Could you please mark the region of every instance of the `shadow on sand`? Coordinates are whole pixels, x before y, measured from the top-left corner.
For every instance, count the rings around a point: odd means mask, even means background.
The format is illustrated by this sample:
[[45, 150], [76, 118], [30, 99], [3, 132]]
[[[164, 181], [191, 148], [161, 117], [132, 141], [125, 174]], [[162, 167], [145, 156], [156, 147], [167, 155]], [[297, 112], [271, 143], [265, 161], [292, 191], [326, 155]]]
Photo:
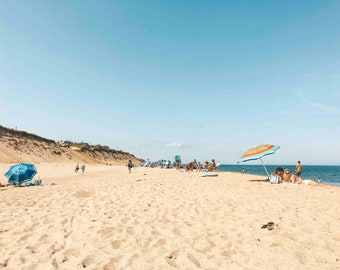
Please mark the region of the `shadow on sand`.
[[254, 182], [269, 182], [269, 179], [252, 179], [250, 180], [247, 181]]

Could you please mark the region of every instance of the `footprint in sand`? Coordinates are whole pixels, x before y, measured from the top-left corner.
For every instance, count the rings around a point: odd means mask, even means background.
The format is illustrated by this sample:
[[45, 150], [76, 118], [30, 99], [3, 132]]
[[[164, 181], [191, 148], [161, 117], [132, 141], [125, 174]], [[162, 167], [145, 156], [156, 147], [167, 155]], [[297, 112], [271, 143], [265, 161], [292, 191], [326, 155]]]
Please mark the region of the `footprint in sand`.
[[193, 244], [193, 248], [200, 252], [205, 253], [210, 252], [212, 248], [216, 246], [213, 242], [206, 238], [205, 238], [200, 237], [195, 239]]
[[121, 246], [121, 241], [119, 240], [115, 240], [111, 242], [111, 245], [113, 249], [119, 249]]
[[201, 268], [201, 265], [198, 259], [193, 255], [189, 253], [187, 256], [187, 257], [197, 268]]
[[152, 246], [155, 247], [159, 247], [165, 245], [166, 245], [167, 241], [164, 239], [161, 239], [157, 240], [157, 242]]
[[173, 252], [170, 253], [170, 254], [166, 256], [166, 260], [169, 265], [177, 269], [178, 269], [178, 266], [175, 261], [176, 261], [177, 257], [179, 252], [177, 251]]

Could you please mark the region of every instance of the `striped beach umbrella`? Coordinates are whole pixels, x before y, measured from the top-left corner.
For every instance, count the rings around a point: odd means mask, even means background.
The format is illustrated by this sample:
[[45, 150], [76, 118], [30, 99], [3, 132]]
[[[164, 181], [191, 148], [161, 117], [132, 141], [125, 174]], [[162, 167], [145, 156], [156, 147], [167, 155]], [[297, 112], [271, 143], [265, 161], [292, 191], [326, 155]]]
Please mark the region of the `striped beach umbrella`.
[[261, 162], [268, 177], [269, 179], [269, 174], [263, 162], [262, 157], [265, 157], [263, 156], [274, 154], [276, 150], [277, 150], [281, 147], [275, 145], [269, 144], [263, 144], [249, 149], [242, 155], [240, 160], [237, 163], [260, 159]]

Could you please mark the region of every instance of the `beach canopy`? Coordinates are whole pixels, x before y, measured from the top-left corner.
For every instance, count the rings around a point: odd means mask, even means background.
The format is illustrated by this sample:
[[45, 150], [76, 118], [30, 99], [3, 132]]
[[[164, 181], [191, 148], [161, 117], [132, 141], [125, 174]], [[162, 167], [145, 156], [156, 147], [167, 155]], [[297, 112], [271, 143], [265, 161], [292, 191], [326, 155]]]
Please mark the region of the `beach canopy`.
[[181, 159], [180, 155], [175, 155], [174, 160], [176, 162], [180, 162], [181, 160]]
[[274, 154], [276, 150], [277, 150], [281, 147], [275, 145], [269, 144], [263, 144], [249, 149], [242, 155], [240, 160], [237, 163], [260, 159], [261, 162], [268, 177], [269, 179], [269, 174], [262, 160], [262, 156], [263, 158], [264, 156]]
[[144, 167], [150, 167], [150, 162], [148, 161], [144, 163], [143, 166]]
[[17, 185], [19, 185], [25, 182], [31, 181], [36, 174], [37, 174], [37, 170], [35, 166], [33, 164], [27, 163], [20, 163], [22, 164], [17, 164], [10, 167], [8, 171], [4, 174], [5, 176], [8, 180], [8, 182]]

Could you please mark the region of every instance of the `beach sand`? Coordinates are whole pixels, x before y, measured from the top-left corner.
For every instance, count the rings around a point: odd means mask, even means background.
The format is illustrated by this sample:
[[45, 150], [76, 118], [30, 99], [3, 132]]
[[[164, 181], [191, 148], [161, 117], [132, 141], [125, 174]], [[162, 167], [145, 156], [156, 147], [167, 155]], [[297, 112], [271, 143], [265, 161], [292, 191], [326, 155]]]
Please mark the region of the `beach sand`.
[[[44, 186], [30, 187], [4, 187], [0, 189], [0, 269], [173, 269], [340, 269], [340, 188], [332, 187], [285, 184], [276, 185], [265, 182], [263, 177], [237, 173], [219, 172], [217, 177], [199, 177], [208, 173], [194, 172], [188, 173], [170, 169], [133, 168], [131, 175], [125, 166], [87, 165], [84, 174], [74, 172], [74, 164], [36, 164], [39, 173], [35, 178], [41, 177]], [[0, 164], [1, 183], [7, 182], [3, 174], [9, 168], [9, 164]], [[274, 225], [268, 226], [272, 221]]]

